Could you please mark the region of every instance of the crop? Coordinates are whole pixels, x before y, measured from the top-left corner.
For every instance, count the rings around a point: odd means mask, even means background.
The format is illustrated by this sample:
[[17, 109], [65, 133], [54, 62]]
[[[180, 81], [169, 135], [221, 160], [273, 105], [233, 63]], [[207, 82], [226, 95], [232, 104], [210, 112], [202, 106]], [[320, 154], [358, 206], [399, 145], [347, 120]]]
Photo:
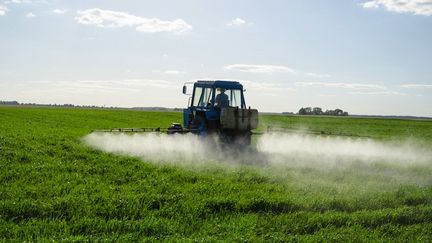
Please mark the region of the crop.
[[[82, 139], [93, 130], [120, 127], [167, 127], [172, 121], [181, 122], [181, 112], [151, 112], [124, 110], [0, 107], [0, 241], [86, 241], [106, 240], [112, 241], [164, 240], [189, 241], [297, 241], [432, 241], [432, 163], [408, 165], [383, 162], [367, 164], [353, 161], [342, 166], [318, 167], [308, 164], [304, 166], [277, 166], [265, 164], [233, 164], [228, 161], [213, 161], [194, 166], [153, 161], [137, 157], [106, 153], [87, 146]], [[325, 134], [366, 137], [385, 142], [405, 141], [415, 143], [427, 150], [432, 144], [432, 121], [386, 119], [279, 116], [265, 115], [260, 117], [262, 124], [259, 130], [264, 131], [267, 125], [307, 131], [319, 131]]]

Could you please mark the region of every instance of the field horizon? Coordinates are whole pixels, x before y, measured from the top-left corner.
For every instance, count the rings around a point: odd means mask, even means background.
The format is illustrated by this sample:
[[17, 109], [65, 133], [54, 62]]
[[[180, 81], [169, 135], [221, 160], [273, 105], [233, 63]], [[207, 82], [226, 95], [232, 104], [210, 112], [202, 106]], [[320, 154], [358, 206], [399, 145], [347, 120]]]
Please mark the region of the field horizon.
[[[163, 107], [143, 106], [145, 107], [110, 107], [91, 105], [58, 104], [55, 105], [51, 104], [24, 103], [12, 104], [1, 104], [0, 100], [0, 107], [13, 107], [36, 108], [59, 108], [82, 109], [97, 109], [120, 110], [127, 110], [150, 111], [173, 112], [182, 112], [183, 108]], [[432, 120], [432, 117], [428, 116], [420, 116], [405, 114], [407, 115], [377, 114], [350, 114], [346, 115], [349, 117], [362, 118], [368, 118], [401, 119], [428, 120]], [[336, 117], [333, 115], [301, 115], [297, 113], [284, 111], [279, 112], [263, 111], [259, 114], [266, 115], [270, 115], [293, 116], [305, 116], [312, 117], [316, 116], [321, 117]]]

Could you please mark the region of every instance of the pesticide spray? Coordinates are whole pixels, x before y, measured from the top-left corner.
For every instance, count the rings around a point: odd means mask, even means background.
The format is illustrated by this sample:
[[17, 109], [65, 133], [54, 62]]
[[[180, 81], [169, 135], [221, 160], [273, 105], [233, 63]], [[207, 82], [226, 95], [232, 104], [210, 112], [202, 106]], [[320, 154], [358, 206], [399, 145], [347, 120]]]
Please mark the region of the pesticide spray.
[[236, 149], [231, 146], [221, 146], [215, 137], [202, 137], [191, 134], [179, 135], [151, 134], [120, 134], [92, 133], [84, 138], [84, 143], [96, 149], [111, 153], [138, 157], [146, 161], [157, 163], [172, 163], [182, 166], [207, 166], [211, 163], [219, 163], [223, 166], [242, 165], [246, 164], [256, 166], [261, 170], [271, 168], [275, 171], [280, 171], [284, 169], [292, 171], [308, 168], [322, 172], [338, 170], [346, 170], [352, 173], [374, 173], [379, 176], [388, 177], [401, 182], [407, 181], [425, 185], [432, 184], [432, 180], [423, 174], [419, 176], [412, 172], [416, 170], [432, 171], [432, 152], [430, 148], [419, 145], [413, 141], [397, 142], [387, 142], [370, 139], [329, 136], [320, 136], [301, 134], [286, 134], [272, 133], [259, 136], [256, 141], [256, 149]]
[[288, 160], [284, 162], [289, 164], [289, 161], [317, 161], [322, 164], [337, 163], [345, 163], [351, 161], [357, 161], [363, 163], [375, 163], [384, 162], [402, 166], [406, 166], [420, 164], [427, 164], [432, 158], [431, 151], [418, 145], [413, 141], [397, 142], [390, 142], [376, 141], [372, 139], [344, 137], [330, 136], [322, 136], [277, 134], [264, 134], [258, 141], [257, 148], [259, 151], [281, 156]]
[[[420, 164], [428, 164], [432, 158], [432, 153], [430, 149], [416, 145], [413, 141], [409, 141], [396, 143], [377, 141], [371, 139], [351, 138], [332, 136], [315, 136], [311, 135], [270, 133], [259, 137], [256, 144], [256, 152], [268, 155], [263, 163], [284, 163], [287, 167], [295, 161], [302, 161], [306, 163], [315, 160], [325, 164], [332, 163], [342, 163], [353, 160], [364, 163], [385, 162], [405, 166]], [[191, 162], [203, 162], [207, 160], [225, 160], [223, 162], [237, 162], [228, 160], [234, 159], [232, 147], [220, 147], [216, 137], [202, 137], [191, 134], [182, 135], [148, 134], [126, 134], [92, 133], [84, 138], [85, 143], [94, 148], [111, 153], [135, 156], [154, 162], [184, 161], [191, 160]], [[252, 160], [251, 156], [256, 156], [256, 154], [248, 154], [252, 151], [248, 150], [239, 156], [245, 161]]]
[[128, 134], [120, 133], [116, 134], [104, 133], [93, 133], [84, 138], [85, 143], [96, 149], [107, 152], [117, 154], [139, 157], [147, 161], [156, 162], [163, 162], [167, 163], [172, 162], [181, 162], [194, 161], [198, 163], [210, 158], [206, 156], [212, 152], [212, 144], [210, 138], [206, 139], [190, 134], [181, 135], [177, 134], [171, 135], [151, 133], [141, 134]]

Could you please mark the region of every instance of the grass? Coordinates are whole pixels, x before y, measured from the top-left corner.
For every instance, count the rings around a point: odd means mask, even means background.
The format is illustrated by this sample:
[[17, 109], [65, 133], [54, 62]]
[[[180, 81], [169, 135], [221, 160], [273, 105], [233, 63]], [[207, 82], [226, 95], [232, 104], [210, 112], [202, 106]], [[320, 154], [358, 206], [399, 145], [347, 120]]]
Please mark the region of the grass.
[[[0, 241], [131, 241], [154, 240], [191, 241], [407, 241], [432, 241], [432, 181], [428, 180], [432, 172], [431, 166], [394, 167], [383, 164], [354, 166], [325, 170], [311, 167], [289, 168], [282, 169], [269, 166], [231, 166], [227, 164], [217, 164], [207, 167], [189, 167], [154, 163], [136, 158], [109, 154], [94, 150], [83, 144], [81, 139], [92, 130], [116, 127], [165, 127], [173, 121], [181, 121], [181, 113], [171, 112], [150, 112], [123, 110], [103, 110], [0, 107]], [[414, 139], [426, 145], [432, 145], [432, 122], [388, 119], [276, 116], [261, 116], [261, 131], [268, 125], [289, 128], [325, 131], [329, 134], [348, 134], [369, 137], [380, 140], [391, 140]], [[387, 173], [400, 175], [404, 177], [386, 177]], [[418, 177], [423, 179], [424, 183], [418, 183]]]

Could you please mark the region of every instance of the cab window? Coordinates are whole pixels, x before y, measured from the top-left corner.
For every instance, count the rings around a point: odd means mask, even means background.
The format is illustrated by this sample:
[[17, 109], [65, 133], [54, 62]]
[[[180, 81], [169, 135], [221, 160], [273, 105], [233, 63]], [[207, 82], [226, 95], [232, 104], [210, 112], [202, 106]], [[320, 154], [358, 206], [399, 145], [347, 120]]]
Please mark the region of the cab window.
[[241, 98], [241, 90], [233, 89], [235, 90], [226, 90], [229, 91], [228, 94], [230, 102], [230, 106], [233, 107], [242, 107]]
[[193, 106], [198, 107], [208, 107], [209, 104], [211, 100], [212, 93], [212, 89], [210, 88], [196, 87], [193, 99]]

